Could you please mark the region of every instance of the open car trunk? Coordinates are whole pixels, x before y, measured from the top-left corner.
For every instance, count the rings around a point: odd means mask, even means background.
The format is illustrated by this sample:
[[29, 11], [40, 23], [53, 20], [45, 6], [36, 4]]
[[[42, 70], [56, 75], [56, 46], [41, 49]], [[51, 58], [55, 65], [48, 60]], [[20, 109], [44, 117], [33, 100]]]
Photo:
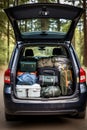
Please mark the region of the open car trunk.
[[[15, 94], [17, 98], [22, 99], [29, 99], [48, 98], [57, 98], [61, 96], [70, 96], [74, 93], [76, 88], [74, 88], [75, 81], [74, 70], [72, 66], [72, 61], [70, 56], [69, 55], [68, 49], [62, 46], [54, 47], [44, 47], [42, 46], [37, 49], [37, 47], [26, 47], [22, 49], [19, 57], [20, 57], [18, 63], [16, 77], [16, 85]], [[41, 53], [37, 56], [35, 55], [36, 51], [37, 53]], [[34, 50], [34, 55], [33, 53]], [[45, 54], [46, 56], [43, 55]]]
[[[72, 58], [68, 52], [67, 46], [65, 49], [63, 46], [57, 46], [57, 42], [67, 44], [65, 41], [71, 41], [77, 24], [84, 10], [81, 8], [76, 7], [68, 5], [55, 3], [36, 3], [34, 4], [29, 4], [12, 7], [9, 8], [4, 10], [8, 17], [11, 23], [14, 30], [15, 37], [17, 42], [16, 43], [20, 42], [20, 46], [23, 43], [28, 44], [30, 41], [32, 44], [32, 46], [34, 46], [33, 42], [38, 42], [36, 48], [32, 47], [24, 47], [21, 49], [21, 53], [16, 57], [18, 60], [18, 56], [19, 58], [17, 67], [16, 78], [16, 85], [14, 85], [16, 98], [17, 97], [21, 99], [44, 98], [53, 98], [63, 96], [68, 96], [72, 95], [75, 91], [76, 90], [75, 86], [75, 77], [74, 66]], [[56, 42], [56, 43], [54, 47], [52, 46], [51, 46], [47, 48], [47, 43], [49, 42]], [[33, 48], [33, 51], [37, 53], [33, 55], [32, 51], [26, 52], [27, 48], [29, 51], [29, 48]], [[57, 49], [60, 49], [60, 51], [55, 49], [52, 54], [52, 50], [54, 50], [55, 46], [56, 46]], [[61, 48], [63, 53], [61, 55]], [[40, 45], [39, 49], [37, 49], [39, 45]], [[59, 51], [59, 54], [55, 53]], [[44, 43], [43, 47], [41, 44]]]

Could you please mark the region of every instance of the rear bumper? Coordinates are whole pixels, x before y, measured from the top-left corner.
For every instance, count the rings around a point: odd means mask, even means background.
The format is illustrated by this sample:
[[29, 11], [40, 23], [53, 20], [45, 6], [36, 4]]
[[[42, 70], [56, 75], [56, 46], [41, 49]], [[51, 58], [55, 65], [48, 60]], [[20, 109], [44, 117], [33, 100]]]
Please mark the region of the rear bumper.
[[82, 93], [78, 96], [71, 98], [66, 99], [62, 98], [64, 99], [49, 100], [45, 99], [41, 100], [21, 100], [17, 99], [12, 96], [11, 95], [10, 86], [6, 87], [5, 89], [4, 87], [4, 97], [5, 111], [6, 113], [14, 115], [52, 115], [57, 114], [55, 115], [68, 114], [75, 114], [81, 112], [83, 112], [86, 108], [86, 102], [87, 96], [87, 92]]
[[76, 98], [73, 100], [74, 99], [70, 100], [69, 99], [67, 100], [60, 100], [56, 101], [58, 100], [54, 101], [56, 100], [50, 101], [29, 101], [29, 100], [25, 102], [24, 101], [16, 100], [11, 98], [11, 95], [8, 94], [8, 96], [6, 93], [4, 101], [5, 103], [5, 112], [9, 114], [16, 115], [53, 115], [57, 114], [55, 115], [70, 114], [76, 114], [76, 113], [84, 111], [86, 107], [86, 94], [84, 94], [86, 93], [82, 94], [81, 93], [80, 98]]

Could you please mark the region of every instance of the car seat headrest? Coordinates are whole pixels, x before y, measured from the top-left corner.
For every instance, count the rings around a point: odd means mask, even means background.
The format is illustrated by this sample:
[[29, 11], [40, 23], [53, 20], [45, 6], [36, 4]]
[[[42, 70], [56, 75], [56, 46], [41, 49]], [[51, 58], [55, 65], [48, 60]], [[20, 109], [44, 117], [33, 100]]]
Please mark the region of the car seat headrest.
[[25, 56], [34, 56], [33, 50], [31, 49], [27, 49], [25, 52]]
[[63, 52], [61, 48], [54, 48], [53, 51], [53, 53], [51, 54], [56, 55], [63, 55]]

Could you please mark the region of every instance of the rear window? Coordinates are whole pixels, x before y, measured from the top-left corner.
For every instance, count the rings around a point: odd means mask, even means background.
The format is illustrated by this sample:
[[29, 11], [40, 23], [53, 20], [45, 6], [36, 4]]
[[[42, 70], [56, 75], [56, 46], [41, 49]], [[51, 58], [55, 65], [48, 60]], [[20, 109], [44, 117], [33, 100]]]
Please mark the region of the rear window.
[[[28, 51], [28, 50], [31, 51], [32, 50], [33, 51], [33, 55], [32, 56], [34, 56], [34, 57], [49, 57], [49, 56], [53, 56], [54, 54], [53, 54], [53, 50], [58, 48], [60, 52], [61, 51], [61, 54], [58, 51], [59, 55], [63, 55], [63, 56], [66, 56], [67, 58], [68, 54], [67, 54], [67, 51], [66, 48], [63, 47], [62, 46], [59, 46], [59, 47], [52, 47], [50, 46], [49, 48], [48, 46], [45, 47], [45, 46], [40, 46], [40, 47], [25, 47], [25, 48], [23, 48], [24, 50], [22, 52], [21, 56], [25, 57], [26, 56], [26, 51]], [[31, 53], [30, 56], [31, 56]], [[29, 54], [29, 53], [28, 54]], [[28, 56], [29, 56], [29, 55]]]
[[42, 19], [38, 18], [40, 19], [32, 19], [18, 20], [17, 23], [18, 21], [18, 26], [20, 30], [21, 33], [28, 32], [44, 31], [49, 31], [50, 32], [54, 31], [55, 32], [59, 32], [57, 31], [67, 33], [71, 24], [71, 20], [61, 19], [46, 18], [40, 18]]

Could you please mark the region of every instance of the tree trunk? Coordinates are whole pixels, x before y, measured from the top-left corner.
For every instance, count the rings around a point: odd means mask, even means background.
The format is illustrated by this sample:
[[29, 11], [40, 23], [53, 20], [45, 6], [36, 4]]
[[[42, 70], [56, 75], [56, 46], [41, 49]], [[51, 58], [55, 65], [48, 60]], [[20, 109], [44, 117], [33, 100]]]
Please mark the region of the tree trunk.
[[85, 10], [84, 15], [84, 54], [83, 59], [83, 63], [87, 68], [87, 1], [85, 0], [83, 0], [83, 6]]
[[[76, 37], [75, 39], [75, 33], [74, 31], [73, 40], [73, 45], [76, 50], [76, 45], [75, 41]], [[73, 0], [72, 1], [73, 7], [75, 5], [75, 1]]]
[[17, 6], [19, 1], [20, 0], [14, 0], [14, 6]]
[[[57, 23], [57, 30], [60, 31], [60, 20], [58, 18]], [[60, 3], [60, 0], [57, 0], [57, 3]]]
[[[9, 21], [8, 19], [7, 28], [7, 64], [9, 61], [9, 42], [10, 40], [9, 37], [10, 39], [9, 34], [10, 36], [9, 31]], [[9, 0], [8, 1], [7, 7], [8, 6], [9, 8]]]
[[[41, 27], [42, 31], [46, 31], [48, 27], [48, 19], [41, 19]], [[46, 3], [50, 0], [42, 0], [44, 1], [40, 0], [37, 2]]]

